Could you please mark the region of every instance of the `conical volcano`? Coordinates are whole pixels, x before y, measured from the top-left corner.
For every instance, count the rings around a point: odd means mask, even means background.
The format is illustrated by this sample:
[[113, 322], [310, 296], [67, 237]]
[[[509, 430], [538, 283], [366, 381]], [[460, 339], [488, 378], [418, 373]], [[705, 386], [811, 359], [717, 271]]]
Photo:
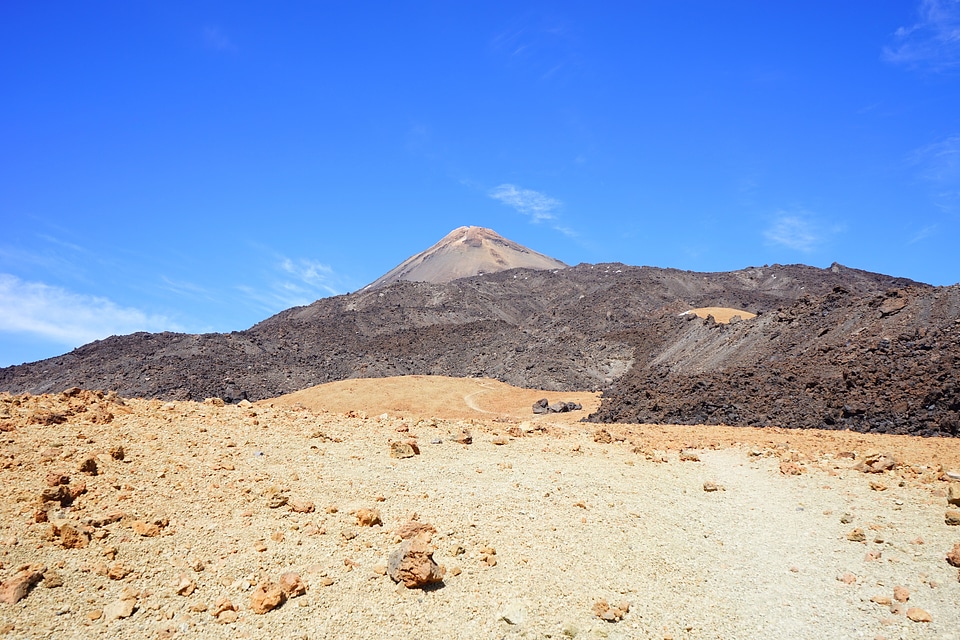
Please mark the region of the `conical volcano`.
[[566, 263], [536, 252], [501, 236], [490, 229], [473, 226], [465, 226], [456, 229], [425, 251], [411, 257], [364, 288], [368, 290], [384, 286], [400, 280], [436, 283], [443, 283], [465, 277], [497, 272], [515, 268], [550, 269], [566, 268]]

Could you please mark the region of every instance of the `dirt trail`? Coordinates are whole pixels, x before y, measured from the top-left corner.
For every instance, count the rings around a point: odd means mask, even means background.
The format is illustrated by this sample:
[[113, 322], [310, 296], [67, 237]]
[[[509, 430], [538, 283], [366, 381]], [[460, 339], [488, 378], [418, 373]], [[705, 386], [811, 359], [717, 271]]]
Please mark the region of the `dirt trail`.
[[483, 409], [477, 403], [475, 399], [477, 396], [490, 393], [494, 388], [494, 386], [489, 384], [480, 384], [485, 388], [465, 395], [463, 397], [464, 403], [471, 409], [480, 413], [487, 414], [492, 414], [494, 412]]

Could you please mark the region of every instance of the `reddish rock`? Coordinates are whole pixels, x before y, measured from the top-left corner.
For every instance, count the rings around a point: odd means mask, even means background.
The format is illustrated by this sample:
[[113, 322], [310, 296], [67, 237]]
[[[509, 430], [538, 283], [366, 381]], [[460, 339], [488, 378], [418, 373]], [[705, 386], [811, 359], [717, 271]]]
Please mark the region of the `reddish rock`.
[[381, 517], [378, 510], [374, 509], [361, 508], [356, 511], [355, 515], [360, 526], [367, 526], [382, 525]]
[[59, 574], [51, 571], [44, 574], [43, 579], [43, 584], [45, 588], [55, 588], [62, 587], [64, 583], [63, 577]]
[[140, 520], [136, 520], [130, 525], [134, 532], [143, 537], [156, 537], [160, 535], [161, 531], [160, 526], [155, 523], [148, 523]]
[[594, 442], [605, 444], [610, 444], [613, 440], [611, 435], [608, 430], [601, 428], [595, 432], [593, 438]]
[[851, 573], [847, 572], [836, 578], [840, 581], [848, 585], [856, 583], [857, 577]]
[[858, 542], [866, 542], [866, 537], [865, 533], [862, 528], [857, 527], [848, 533], [846, 537], [849, 541]]
[[66, 523], [59, 528], [59, 533], [61, 540], [61, 546], [67, 549], [80, 549], [84, 548], [89, 544], [90, 536], [86, 531], [79, 528], [70, 523]]
[[42, 572], [26, 569], [0, 584], [0, 602], [11, 604], [15, 604], [27, 596], [27, 595], [36, 583], [43, 579]]
[[426, 540], [430, 540], [431, 534], [436, 533], [436, 529], [433, 525], [419, 522], [416, 518], [412, 518], [396, 530], [396, 534], [402, 539], [410, 539], [422, 534], [424, 535]]
[[791, 461], [780, 462], [780, 473], [784, 475], [788, 475], [792, 476], [801, 475], [803, 472], [803, 468], [795, 462]]
[[54, 486], [43, 489], [40, 494], [40, 503], [53, 502], [58, 502], [62, 506], [69, 506], [73, 501], [74, 497], [68, 486], [61, 485]]
[[28, 417], [27, 422], [29, 424], [45, 425], [47, 426], [66, 423], [68, 419], [68, 415], [64, 413], [56, 412], [41, 409], [34, 412]]
[[630, 604], [625, 602], [614, 605], [609, 604], [605, 599], [600, 599], [593, 604], [593, 611], [596, 616], [608, 622], [616, 622], [622, 619], [629, 612]]
[[80, 472], [95, 476], [98, 475], [98, 466], [96, 458], [91, 455], [83, 457], [78, 468]]
[[948, 563], [955, 567], [960, 567], [960, 543], [956, 543], [953, 547], [951, 551], [947, 554], [946, 559]]
[[285, 600], [285, 594], [278, 585], [269, 583], [259, 585], [250, 598], [250, 608], [255, 614], [262, 615], [280, 606]]
[[191, 579], [188, 575], [181, 573], [175, 588], [177, 594], [183, 596], [190, 596], [196, 589], [196, 582]]
[[885, 471], [896, 469], [899, 464], [895, 456], [889, 453], [871, 453], [859, 464], [855, 468], [865, 473], [881, 473]]
[[390, 443], [390, 457], [401, 459], [413, 457], [419, 454], [419, 449], [408, 441], [400, 442], [400, 441]]
[[60, 485], [68, 485], [71, 477], [65, 474], [52, 472], [47, 474], [45, 480], [48, 487], [56, 487]]
[[137, 598], [122, 594], [120, 599], [108, 605], [103, 608], [103, 617], [108, 622], [119, 619], [130, 617], [136, 609], [137, 602]]
[[294, 572], [287, 572], [280, 575], [278, 586], [284, 594], [286, 598], [292, 598], [301, 596], [306, 593], [306, 587], [298, 573]]
[[929, 612], [923, 609], [916, 607], [914, 607], [907, 610], [906, 613], [907, 618], [915, 622], [932, 622], [932, 618]]
[[121, 580], [131, 573], [131, 570], [126, 567], [122, 564], [118, 562], [110, 566], [107, 572], [107, 577], [113, 580]]
[[894, 599], [899, 602], [904, 603], [908, 601], [910, 597], [910, 591], [905, 587], [899, 585], [894, 587], [893, 593], [894, 595]]
[[219, 614], [216, 618], [218, 623], [223, 624], [231, 624], [235, 622], [239, 619], [239, 614], [234, 610], [228, 610]]
[[960, 511], [953, 510], [946, 511], [944, 519], [946, 524], [950, 526], [960, 526]]
[[315, 505], [312, 501], [300, 500], [292, 500], [288, 503], [292, 512], [301, 513], [312, 513], [315, 509]]
[[422, 534], [403, 542], [398, 550], [391, 554], [388, 564], [388, 574], [394, 582], [401, 582], [408, 588], [423, 587], [433, 583], [441, 582], [445, 572], [444, 568], [436, 564], [432, 557], [435, 549]]
[[951, 482], [948, 486], [947, 494], [947, 498], [948, 504], [956, 506], [960, 506], [960, 482]]
[[216, 600], [213, 608], [211, 611], [211, 616], [218, 617], [223, 613], [229, 611], [237, 612], [236, 606], [226, 597], [222, 596]]
[[87, 487], [86, 482], [81, 481], [73, 485], [67, 487], [71, 500], [74, 500], [87, 491]]
[[468, 429], [464, 428], [458, 432], [450, 437], [455, 443], [467, 445], [472, 444], [473, 440], [471, 433]]

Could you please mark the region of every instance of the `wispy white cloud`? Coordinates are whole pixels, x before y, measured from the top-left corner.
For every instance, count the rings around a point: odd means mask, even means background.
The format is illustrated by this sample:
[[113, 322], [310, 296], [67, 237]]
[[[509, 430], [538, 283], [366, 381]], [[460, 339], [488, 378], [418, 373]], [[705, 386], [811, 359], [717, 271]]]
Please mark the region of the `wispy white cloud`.
[[781, 245], [797, 251], [808, 253], [813, 252], [835, 235], [843, 231], [843, 226], [838, 224], [827, 226], [818, 221], [815, 216], [806, 211], [792, 212], [782, 210], [777, 212], [769, 226], [763, 231], [763, 235], [770, 244]]
[[34, 335], [52, 341], [71, 346], [75, 346], [113, 335], [127, 334], [138, 331], [178, 331], [183, 329], [165, 316], [148, 314], [136, 308], [122, 307], [107, 298], [74, 293], [62, 288], [39, 282], [27, 282], [9, 274], [0, 274], [0, 331]]
[[338, 295], [343, 292], [337, 284], [337, 277], [331, 267], [314, 260], [304, 259], [293, 260], [286, 258], [279, 264], [282, 271], [295, 278], [300, 283], [311, 289], [323, 292], [329, 295]]
[[921, 167], [921, 178], [932, 182], [956, 184], [960, 183], [960, 135], [954, 135], [943, 140], [927, 145], [916, 150], [910, 155], [913, 163]]
[[509, 67], [535, 74], [540, 81], [557, 81], [572, 70], [576, 70], [582, 66], [577, 37], [574, 30], [563, 23], [556, 22], [554, 18], [529, 14], [514, 21], [495, 34], [489, 41], [489, 50]]
[[237, 52], [237, 47], [221, 28], [214, 26], [209, 26], [204, 28], [203, 33], [203, 40], [206, 47], [213, 50], [227, 52]]
[[161, 287], [177, 295], [201, 299], [210, 300], [215, 298], [208, 289], [200, 285], [187, 281], [175, 280], [164, 275], [160, 275], [160, 279], [162, 283]]
[[303, 258], [295, 259], [280, 256], [273, 266], [273, 272], [265, 286], [240, 285], [236, 287], [263, 310], [272, 313], [293, 307], [311, 304], [319, 298], [346, 293], [344, 279], [329, 266], [318, 261]]
[[924, 227], [914, 234], [908, 242], [908, 244], [914, 244], [923, 240], [933, 235], [938, 230], [938, 225], [934, 224]]
[[960, 65], [960, 0], [920, 0], [918, 9], [919, 19], [914, 25], [899, 28], [894, 34], [894, 44], [883, 49], [883, 58], [890, 62], [907, 66], [911, 68], [921, 68], [937, 71], [943, 71]]
[[489, 192], [489, 196], [515, 209], [519, 212], [530, 217], [532, 222], [538, 222], [555, 219], [554, 211], [561, 207], [561, 202], [542, 193], [528, 189], [522, 189], [512, 184], [502, 184]]
[[514, 209], [518, 212], [529, 217], [531, 223], [547, 222], [551, 228], [571, 238], [579, 236], [575, 230], [561, 223], [556, 212], [563, 206], [561, 201], [531, 189], [523, 189], [506, 182], [487, 192], [488, 196]]
[[920, 179], [929, 184], [932, 188], [930, 195], [935, 205], [945, 211], [956, 211], [960, 206], [960, 135], [955, 135], [915, 150], [910, 156], [909, 162], [917, 167]]

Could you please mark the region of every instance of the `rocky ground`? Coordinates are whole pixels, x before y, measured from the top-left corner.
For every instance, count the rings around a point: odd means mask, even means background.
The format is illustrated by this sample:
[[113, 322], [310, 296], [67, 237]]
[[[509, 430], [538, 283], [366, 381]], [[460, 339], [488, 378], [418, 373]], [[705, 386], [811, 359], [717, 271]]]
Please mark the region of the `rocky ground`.
[[[274, 638], [856, 638], [960, 638], [960, 525], [960, 506], [960, 488], [950, 472], [960, 469], [960, 450], [953, 440], [807, 430], [583, 424], [548, 415], [523, 419], [531, 393], [489, 388], [475, 396], [476, 381], [465, 382], [453, 416], [419, 414], [415, 401], [424, 381], [413, 380], [405, 412], [364, 414], [377, 389], [353, 389], [353, 411], [324, 410], [322, 388], [308, 397], [239, 403], [132, 400], [80, 390], [49, 396], [0, 396], [0, 557], [0, 633], [11, 638]], [[407, 588], [402, 581], [437, 580], [422, 587]]]

